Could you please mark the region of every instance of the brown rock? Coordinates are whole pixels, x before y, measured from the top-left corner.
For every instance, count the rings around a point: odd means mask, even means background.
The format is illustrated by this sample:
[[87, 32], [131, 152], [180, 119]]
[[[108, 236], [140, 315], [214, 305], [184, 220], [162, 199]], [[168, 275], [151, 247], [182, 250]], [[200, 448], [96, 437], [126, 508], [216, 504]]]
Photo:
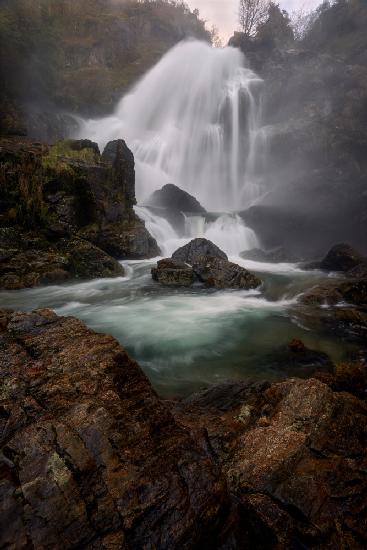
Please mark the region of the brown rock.
[[227, 260], [217, 257], [210, 257], [206, 256], [196, 258], [193, 264], [193, 270], [197, 276], [206, 286], [221, 289], [229, 288], [236, 289], [244, 289], [246, 290], [258, 288], [262, 283], [262, 281], [245, 269]]
[[225, 520], [228, 503], [225, 480], [216, 466], [192, 439], [186, 431], [177, 424], [166, 406], [160, 402], [141, 370], [112, 337], [94, 333], [74, 318], [59, 318], [52, 311], [40, 310], [28, 314], [2, 311], [0, 339], [1, 399], [0, 418], [1, 432], [0, 477], [1, 511], [0, 546], [18, 548], [41, 547], [63, 548], [176, 548], [213, 547]]
[[193, 284], [195, 279], [193, 269], [185, 263], [176, 261], [170, 258], [161, 260], [157, 263], [157, 267], [151, 270], [153, 280], [154, 280], [166, 286], [178, 286], [189, 287]]

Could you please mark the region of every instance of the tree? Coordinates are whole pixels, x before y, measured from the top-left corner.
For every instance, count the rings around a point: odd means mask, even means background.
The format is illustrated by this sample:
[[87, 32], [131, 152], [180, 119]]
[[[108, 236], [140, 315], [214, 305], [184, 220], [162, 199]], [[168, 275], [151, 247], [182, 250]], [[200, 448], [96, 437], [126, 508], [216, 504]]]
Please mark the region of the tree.
[[269, 4], [270, 4], [269, 0], [240, 0], [239, 7], [239, 22], [242, 30], [244, 34], [248, 37], [253, 37], [256, 33], [258, 26], [266, 20], [268, 14]]
[[278, 4], [270, 1], [266, 20], [258, 26], [256, 37], [265, 45], [271, 48], [288, 46], [294, 42], [294, 36], [290, 18], [287, 12], [281, 9]]
[[218, 28], [214, 25], [212, 25], [212, 26], [209, 32], [210, 32], [211, 41], [212, 45], [216, 48], [221, 48], [223, 47], [223, 43], [221, 38], [219, 32]]

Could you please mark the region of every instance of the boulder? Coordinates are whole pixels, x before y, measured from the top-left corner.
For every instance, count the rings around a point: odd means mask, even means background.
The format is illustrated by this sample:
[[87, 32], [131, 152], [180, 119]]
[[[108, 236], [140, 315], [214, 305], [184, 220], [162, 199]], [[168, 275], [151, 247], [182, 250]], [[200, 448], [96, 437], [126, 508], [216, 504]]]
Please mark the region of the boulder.
[[225, 532], [230, 502], [225, 480], [218, 467], [184, 429], [174, 419], [167, 406], [159, 399], [142, 371], [113, 337], [93, 332], [77, 319], [58, 317], [48, 309], [28, 313], [0, 311], [0, 369], [1, 373], [0, 458], [0, 490], [1, 496], [0, 547], [69, 549], [76, 548], [214, 548]]
[[195, 258], [193, 265], [193, 270], [199, 279], [208, 287], [213, 287], [219, 289], [243, 289], [248, 290], [258, 288], [263, 282], [244, 268], [225, 259], [208, 256], [204, 256]]
[[344, 280], [337, 282], [332, 281], [316, 286], [304, 294], [300, 299], [303, 304], [308, 305], [335, 305], [342, 302], [359, 306], [367, 306], [367, 279], [361, 279]]
[[151, 206], [175, 210], [187, 214], [205, 214], [206, 210], [200, 204], [195, 197], [173, 184], [167, 184], [161, 189], [153, 193], [148, 199], [147, 204]]
[[158, 262], [157, 267], [151, 270], [152, 279], [166, 286], [178, 286], [189, 287], [193, 284], [195, 279], [194, 272], [191, 266], [187, 265], [187, 264], [170, 259], [163, 259]]
[[[188, 401], [174, 404], [172, 408], [175, 418], [190, 431], [217, 460], [227, 478], [229, 489], [236, 499], [238, 521], [233, 525], [236, 536], [235, 548], [343, 548], [363, 548], [367, 544], [365, 511], [367, 476], [364, 466], [366, 460], [367, 404], [346, 392], [335, 392], [327, 385], [316, 379], [303, 380], [290, 379], [284, 382], [268, 386], [240, 384], [241, 390], [233, 391], [235, 384], [225, 385], [222, 392], [225, 397], [223, 408], [220, 387], [215, 387]], [[231, 392], [234, 396], [232, 408], [230, 404]], [[218, 397], [219, 407], [215, 406]]]
[[204, 238], [196, 238], [186, 245], [178, 249], [172, 256], [174, 260], [186, 263], [193, 265], [197, 258], [208, 256], [220, 258], [228, 261], [227, 255], [214, 244], [210, 241]]
[[367, 259], [352, 247], [346, 244], [338, 244], [331, 248], [331, 249], [325, 257], [320, 263], [319, 267], [323, 270], [328, 271], [343, 272], [347, 272], [360, 265], [366, 263]]

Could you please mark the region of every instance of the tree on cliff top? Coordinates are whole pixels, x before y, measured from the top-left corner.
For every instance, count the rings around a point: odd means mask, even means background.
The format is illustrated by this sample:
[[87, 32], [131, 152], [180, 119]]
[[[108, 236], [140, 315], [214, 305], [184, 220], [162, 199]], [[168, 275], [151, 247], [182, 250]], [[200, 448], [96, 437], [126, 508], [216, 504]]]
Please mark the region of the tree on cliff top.
[[270, 48], [288, 46], [294, 42], [294, 35], [291, 23], [291, 19], [286, 11], [281, 9], [278, 4], [271, 2], [268, 7], [267, 18], [258, 27], [256, 36], [262, 43]]
[[247, 37], [253, 37], [256, 33], [258, 26], [266, 20], [268, 14], [269, 4], [270, 4], [269, 0], [240, 0], [239, 5], [239, 21], [241, 29]]

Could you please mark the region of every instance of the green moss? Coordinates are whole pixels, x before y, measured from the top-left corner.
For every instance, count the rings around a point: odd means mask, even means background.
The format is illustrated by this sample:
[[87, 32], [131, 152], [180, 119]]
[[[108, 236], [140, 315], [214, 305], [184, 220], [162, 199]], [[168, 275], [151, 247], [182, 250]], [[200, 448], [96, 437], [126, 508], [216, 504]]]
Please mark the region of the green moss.
[[76, 171], [68, 162], [69, 159], [73, 160], [77, 160], [88, 163], [93, 164], [99, 160], [95, 150], [88, 147], [81, 149], [73, 148], [74, 140], [63, 140], [51, 147], [47, 155], [42, 158], [42, 168], [60, 171], [66, 171], [72, 174]]

